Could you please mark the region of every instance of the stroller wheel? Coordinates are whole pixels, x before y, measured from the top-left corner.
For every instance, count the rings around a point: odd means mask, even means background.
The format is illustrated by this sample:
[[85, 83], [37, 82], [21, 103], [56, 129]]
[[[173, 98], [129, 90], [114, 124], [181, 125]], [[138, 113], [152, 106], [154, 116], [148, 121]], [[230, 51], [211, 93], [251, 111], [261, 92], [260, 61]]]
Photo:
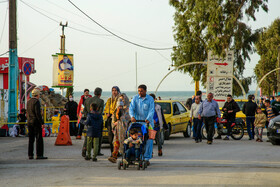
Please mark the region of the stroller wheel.
[[145, 169], [147, 166], [146, 162], [144, 161], [142, 164], [142, 170], [146, 170]]
[[118, 169], [121, 170], [121, 161], [118, 161]]
[[125, 163], [123, 163], [123, 169], [126, 170], [127, 166], [127, 164]]
[[140, 163], [138, 163], [137, 168], [137, 170], [140, 170], [140, 166], [141, 168]]

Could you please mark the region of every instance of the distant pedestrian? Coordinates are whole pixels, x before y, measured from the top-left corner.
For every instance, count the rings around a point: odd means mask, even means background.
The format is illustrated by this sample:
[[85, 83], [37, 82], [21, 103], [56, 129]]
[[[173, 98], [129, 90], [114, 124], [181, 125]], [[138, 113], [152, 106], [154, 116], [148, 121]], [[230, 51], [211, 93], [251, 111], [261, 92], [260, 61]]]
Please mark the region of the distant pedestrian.
[[248, 98], [248, 102], [245, 103], [243, 107], [242, 112], [246, 115], [246, 119], [247, 131], [249, 136], [249, 140], [250, 140], [254, 139], [254, 123], [256, 111], [257, 107], [258, 107], [256, 103], [252, 101], [252, 95], [249, 95]]
[[21, 112], [18, 116], [18, 120], [20, 124], [19, 123], [20, 129], [19, 134], [21, 135], [25, 135], [25, 125], [27, 124], [25, 124], [27, 120], [26, 114], [26, 110], [27, 109], [23, 108], [22, 107]]
[[[196, 96], [198, 96], [200, 99], [200, 103], [202, 100], [202, 93], [199, 89], [196, 93], [196, 95], [192, 96], [192, 100], [191, 104], [189, 108], [187, 107], [189, 111], [191, 109], [191, 105], [194, 103], [195, 103]], [[193, 139], [196, 139], [194, 138], [198, 135], [196, 135], [196, 131], [193, 131]]]
[[[147, 86], [145, 85], [139, 85], [138, 88], [138, 95], [135, 95], [131, 101], [129, 109], [129, 113], [131, 117], [131, 122], [136, 122], [136, 120], [145, 120], [145, 124], [142, 125], [150, 124], [148, 125], [152, 128], [154, 128], [154, 123], [153, 119], [154, 113], [154, 99], [149, 95], [147, 95]], [[153, 141], [152, 139], [148, 139], [145, 146], [144, 160], [147, 162], [147, 165], [150, 165], [150, 161], [148, 161], [152, 158], [153, 146]]]
[[35, 88], [32, 92], [32, 97], [27, 103], [27, 121], [29, 134], [29, 138], [28, 153], [29, 159], [33, 159], [34, 157], [34, 152], [33, 154], [34, 148], [34, 143], [36, 137], [36, 159], [46, 159], [48, 158], [44, 156], [44, 149], [42, 133], [42, 128], [44, 128], [44, 124], [43, 119], [41, 113], [41, 107], [39, 99], [40, 97], [40, 92], [39, 90]]
[[[155, 110], [153, 118], [154, 120], [154, 130], [158, 131], [157, 132], [156, 135], [156, 139], [158, 147], [158, 156], [162, 156], [162, 147], [164, 139], [164, 128], [162, 127], [166, 126], [166, 122], [163, 111], [160, 105], [156, 103], [155, 104]], [[155, 102], [156, 95], [155, 97], [155, 94], [150, 94], [150, 96], [152, 96]]]
[[212, 144], [214, 132], [214, 124], [216, 120], [216, 115], [219, 119], [221, 117], [221, 113], [220, 112], [218, 103], [214, 100], [213, 99], [213, 95], [212, 93], [208, 93], [206, 101], [205, 99], [200, 106], [198, 113], [198, 118], [200, 121], [203, 117], [203, 121], [205, 125], [207, 133], [207, 144]]
[[190, 120], [193, 124], [193, 129], [195, 136], [195, 142], [198, 143], [202, 141], [201, 130], [202, 124], [202, 120], [198, 118], [198, 112], [201, 105], [201, 101], [199, 96], [196, 96], [195, 99], [195, 104], [194, 102], [191, 106], [190, 115]]
[[159, 95], [158, 100], [162, 100], [162, 99]]
[[[86, 99], [91, 97], [93, 96], [89, 95], [89, 90], [87, 89], [84, 90], [84, 95], [81, 96], [78, 106], [77, 111], [77, 117], [79, 118], [81, 110], [82, 110], [82, 106], [84, 106], [85, 102]], [[81, 120], [80, 123], [79, 125], [78, 123], [78, 133], [76, 139], [81, 139], [82, 133], [83, 133], [84, 125], [83, 121], [85, 120]], [[82, 116], [82, 119], [85, 119], [86, 117], [87, 116]]]
[[278, 95], [275, 101], [271, 103], [272, 106], [277, 108], [278, 111], [280, 111], [280, 95]]
[[87, 154], [85, 158], [85, 160], [90, 160], [91, 158], [91, 150], [93, 146], [94, 150], [93, 148], [93, 154], [92, 161], [97, 161], [97, 157], [99, 146], [99, 142], [101, 137], [103, 125], [103, 119], [102, 114], [99, 113], [98, 110], [97, 104], [93, 103], [92, 102], [90, 113], [88, 113], [87, 118], [85, 123], [88, 127], [87, 132]]
[[259, 106], [257, 109], [257, 113], [255, 117], [254, 125], [255, 127], [255, 133], [257, 137], [256, 141], [261, 142], [263, 142], [262, 138], [263, 130], [263, 129], [265, 126], [267, 119], [266, 115], [263, 113], [261, 108]]
[[[87, 117], [88, 113], [90, 113], [92, 104], [96, 104], [98, 109], [99, 114], [103, 114], [104, 104], [104, 100], [100, 98], [102, 94], [102, 89], [98, 87], [94, 89], [94, 97], [87, 98], [84, 104], [83, 116]], [[83, 147], [82, 152], [82, 153], [83, 158], [86, 154], [87, 144], [87, 138], [85, 138]], [[102, 152], [101, 154], [102, 137], [102, 132], [101, 135], [99, 143], [98, 156], [103, 156]], [[102, 129], [103, 131], [103, 128]]]
[[269, 123], [268, 127], [272, 128], [274, 125], [274, 123], [280, 121], [280, 117], [278, 109], [274, 106], [271, 106], [270, 101], [268, 100], [266, 100], [265, 105], [266, 107], [267, 117], [269, 121]]
[[[227, 95], [227, 100], [224, 105], [222, 109], [223, 113], [223, 118], [227, 120], [227, 136], [223, 139], [225, 140], [229, 140], [229, 136], [231, 135], [231, 127], [232, 123], [235, 123], [236, 113], [240, 111], [240, 109], [238, 105], [234, 100], [231, 95]], [[218, 135], [221, 136], [221, 134]]]
[[70, 124], [69, 123], [70, 127], [70, 136], [77, 136], [77, 131], [76, 122], [72, 122], [75, 121], [79, 118], [77, 118], [77, 114], [76, 114], [78, 106], [77, 102], [75, 102], [72, 94], [71, 93], [68, 97], [68, 101], [65, 106], [65, 110], [64, 108], [66, 115], [68, 115], [69, 116]]
[[58, 110], [56, 110], [55, 109], [54, 114], [51, 119], [52, 119], [52, 136], [56, 136], [55, 137], [58, 135], [58, 131], [60, 123], [60, 115]]
[[106, 105], [104, 111], [105, 115], [106, 113], [106, 120], [105, 125], [108, 130], [108, 136], [110, 147], [111, 153], [111, 157], [114, 147], [113, 143], [114, 135], [112, 129], [112, 116], [114, 113], [116, 109], [118, 99], [119, 99], [121, 93], [119, 87], [117, 86], [113, 86], [111, 90], [112, 92], [112, 96], [107, 100]]
[[275, 101], [275, 97], [274, 96], [270, 96], [270, 102], [271, 104]]
[[196, 93], [196, 95], [192, 97], [192, 103], [195, 103], [195, 97], [198, 96], [199, 96], [201, 101], [202, 101], [202, 93], [199, 89]]

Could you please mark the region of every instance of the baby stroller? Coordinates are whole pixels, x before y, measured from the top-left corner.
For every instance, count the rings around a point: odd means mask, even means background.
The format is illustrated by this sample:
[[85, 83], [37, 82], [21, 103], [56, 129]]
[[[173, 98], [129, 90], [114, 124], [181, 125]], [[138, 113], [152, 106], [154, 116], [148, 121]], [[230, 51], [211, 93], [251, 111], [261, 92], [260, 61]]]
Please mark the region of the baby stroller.
[[142, 144], [140, 144], [140, 150], [139, 148], [140, 156], [139, 161], [136, 161], [135, 155], [131, 155], [129, 159], [128, 158], [127, 163], [123, 162], [126, 157], [126, 150], [129, 149], [128, 145], [126, 144], [124, 144], [124, 149], [122, 157], [120, 161], [118, 161], [118, 167], [119, 171], [123, 166], [124, 171], [125, 170], [131, 165], [133, 165], [137, 166], [137, 168], [139, 171], [142, 167], [142, 170], [146, 170], [144, 169], [147, 168], [147, 164], [144, 160], [145, 147], [147, 139], [148, 139], [148, 130], [147, 125], [145, 125], [138, 122], [146, 122], [143, 120], [137, 120], [136, 123], [129, 123], [129, 126], [126, 132], [126, 138], [130, 137], [129, 136], [129, 131], [134, 128], [138, 130], [138, 134], [139, 132], [143, 135], [141, 136], [142, 140]]

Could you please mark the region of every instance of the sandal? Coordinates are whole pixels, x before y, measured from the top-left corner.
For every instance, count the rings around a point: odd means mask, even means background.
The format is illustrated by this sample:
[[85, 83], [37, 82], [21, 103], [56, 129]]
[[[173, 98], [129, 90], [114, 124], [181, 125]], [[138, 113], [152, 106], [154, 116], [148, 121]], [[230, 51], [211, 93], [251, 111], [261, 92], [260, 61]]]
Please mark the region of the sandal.
[[112, 157], [109, 157], [108, 160], [113, 163], [116, 163], [116, 158]]

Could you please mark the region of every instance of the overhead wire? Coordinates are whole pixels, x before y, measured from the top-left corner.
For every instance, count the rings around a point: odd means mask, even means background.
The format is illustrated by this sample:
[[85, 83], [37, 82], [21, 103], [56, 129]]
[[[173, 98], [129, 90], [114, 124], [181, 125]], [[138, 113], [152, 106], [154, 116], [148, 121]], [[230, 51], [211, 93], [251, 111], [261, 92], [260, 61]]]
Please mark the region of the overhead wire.
[[[110, 28], [108, 29], [114, 30], [122, 34], [133, 37], [138, 39], [147, 41], [155, 43], [167, 44], [171, 45], [173, 44], [167, 43], [156, 41], [151, 40], [137, 36], [131, 34], [125, 33], [121, 31], [114, 29]], [[64, 8], [66, 7], [63, 7], [49, 0], [44, 0], [46, 1], [54, 6], [64, 10], [65, 11], [73, 15], [78, 16], [78, 17], [83, 19], [88, 20], [88, 19], [73, 12], [67, 9]], [[82, 26], [86, 28], [88, 27]], [[108, 35], [111, 36], [113, 35]]]
[[[60, 22], [44, 13], [34, 8], [34, 7], [27, 3], [22, 0], [20, 0], [21, 2], [33, 10], [49, 19], [59, 24]], [[80, 32], [86, 33], [91, 35], [102, 36], [111, 36], [107, 34], [91, 33], [93, 32], [84, 31], [80, 29], [72, 27], [73, 26], [68, 26], [69, 28]]]
[[5, 51], [7, 52], [0, 54], [0, 56], [2, 56], [8, 53], [9, 53], [9, 51]]
[[4, 22], [1, 34], [0, 41], [0, 45], [2, 40], [2, 39], [5, 27], [6, 23], [7, 16], [8, 10], [8, 5], [6, 11], [5, 15]]
[[87, 14], [76, 5], [70, 0], [67, 1], [69, 2], [78, 10], [92, 21], [100, 27], [105, 30], [109, 33], [118, 38], [126, 42], [139, 47], [152, 50], [169, 50], [173, 49], [173, 47], [165, 48], [158, 48], [150, 47], [139, 44], [136, 43], [126, 39], [114, 33], [96, 21]]
[[30, 47], [28, 48], [22, 52], [21, 51], [21, 55], [22, 55], [34, 47], [47, 38], [55, 31], [60, 27], [58, 26], [50, 32], [42, 38], [37, 42]]

